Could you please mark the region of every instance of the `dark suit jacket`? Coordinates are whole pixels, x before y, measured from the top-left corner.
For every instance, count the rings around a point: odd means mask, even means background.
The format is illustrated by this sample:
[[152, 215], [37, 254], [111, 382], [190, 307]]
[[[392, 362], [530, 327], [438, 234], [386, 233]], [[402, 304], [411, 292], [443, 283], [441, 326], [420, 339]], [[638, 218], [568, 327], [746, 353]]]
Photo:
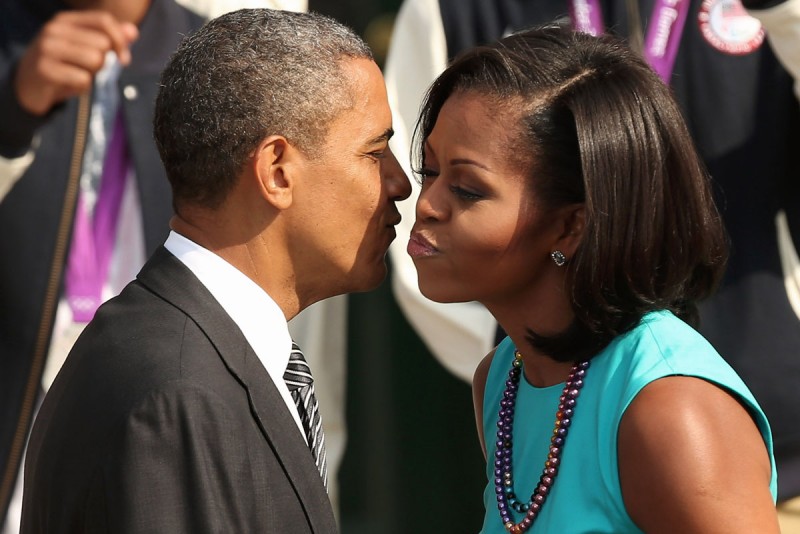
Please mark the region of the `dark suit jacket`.
[[276, 387], [237, 326], [202, 284], [180, 261], [162, 247], [157, 250], [138, 276], [119, 296], [102, 306], [73, 349], [43, 403], [33, 429], [26, 462], [22, 533], [129, 532], [201, 533], [335, 533], [337, 529], [330, 504], [310, 452]]

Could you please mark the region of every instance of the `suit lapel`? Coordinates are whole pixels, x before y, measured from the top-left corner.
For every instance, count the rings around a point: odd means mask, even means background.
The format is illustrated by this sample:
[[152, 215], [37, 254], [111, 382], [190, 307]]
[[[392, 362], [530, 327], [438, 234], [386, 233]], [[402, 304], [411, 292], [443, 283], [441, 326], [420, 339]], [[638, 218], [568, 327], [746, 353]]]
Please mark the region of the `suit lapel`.
[[274, 383], [237, 326], [202, 283], [174, 256], [162, 246], [158, 248], [137, 277], [143, 285], [188, 315], [203, 331], [214, 346], [231, 374], [247, 391], [253, 417], [287, 475], [302, 505], [314, 532], [323, 533], [337, 532], [337, 528], [329, 499], [310, 452]]

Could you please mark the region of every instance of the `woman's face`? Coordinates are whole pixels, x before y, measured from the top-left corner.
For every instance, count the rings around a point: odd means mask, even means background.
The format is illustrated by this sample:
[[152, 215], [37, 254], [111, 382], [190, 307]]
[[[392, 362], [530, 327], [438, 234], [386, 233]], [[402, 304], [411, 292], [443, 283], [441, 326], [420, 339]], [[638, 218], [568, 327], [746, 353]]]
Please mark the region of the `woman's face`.
[[556, 224], [549, 222], [530, 186], [528, 164], [519, 163], [530, 159], [513, 154], [511, 139], [518, 134], [518, 117], [512, 105], [503, 108], [481, 94], [467, 92], [451, 95], [444, 103], [434, 127], [424, 146], [423, 182], [416, 208], [416, 220], [407, 249], [417, 269], [420, 291], [429, 298], [441, 302], [479, 301], [487, 305], [538, 295], [543, 283], [543, 274], [554, 267], [549, 256], [558, 235]]

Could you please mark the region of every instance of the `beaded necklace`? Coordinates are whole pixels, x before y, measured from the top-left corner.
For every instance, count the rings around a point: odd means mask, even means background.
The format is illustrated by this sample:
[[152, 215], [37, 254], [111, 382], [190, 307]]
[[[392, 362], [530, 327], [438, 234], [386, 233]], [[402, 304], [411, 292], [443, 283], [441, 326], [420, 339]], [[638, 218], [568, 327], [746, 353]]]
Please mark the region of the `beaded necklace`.
[[[519, 501], [513, 490], [512, 461], [512, 438], [514, 411], [523, 364], [522, 355], [516, 350], [515, 355], [501, 402], [497, 424], [498, 429], [494, 465], [495, 489], [500, 517], [507, 531], [513, 534], [520, 534], [529, 529], [538, 515], [557, 476], [561, 455], [580, 391], [584, 384], [584, 380], [589, 361], [578, 362], [573, 366], [564, 386], [559, 402], [555, 425], [548, 455], [542, 475], [529, 501], [525, 503]], [[510, 509], [526, 515], [518, 524], [513, 521]]]

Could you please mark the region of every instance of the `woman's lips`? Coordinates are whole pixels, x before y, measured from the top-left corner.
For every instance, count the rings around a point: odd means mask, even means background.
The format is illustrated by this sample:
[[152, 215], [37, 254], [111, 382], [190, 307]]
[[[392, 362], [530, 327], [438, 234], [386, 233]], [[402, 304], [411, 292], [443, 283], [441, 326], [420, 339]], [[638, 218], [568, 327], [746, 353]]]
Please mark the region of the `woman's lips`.
[[410, 237], [407, 247], [407, 252], [412, 258], [427, 257], [437, 254], [439, 250], [421, 235], [417, 233], [413, 233]]

